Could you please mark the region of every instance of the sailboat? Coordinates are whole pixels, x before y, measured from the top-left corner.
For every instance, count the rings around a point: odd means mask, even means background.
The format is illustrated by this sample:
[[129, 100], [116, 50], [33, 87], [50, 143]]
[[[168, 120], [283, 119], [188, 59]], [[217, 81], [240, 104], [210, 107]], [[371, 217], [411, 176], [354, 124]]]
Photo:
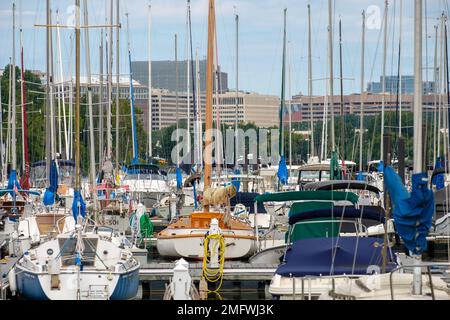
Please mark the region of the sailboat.
[[[213, 88], [213, 66], [215, 38], [215, 0], [209, 0], [208, 30], [207, 72], [206, 95], [206, 131], [206, 140], [204, 156], [204, 177], [203, 210], [193, 212], [189, 215], [176, 218], [168, 226], [157, 235], [157, 250], [161, 256], [176, 258], [180, 257], [194, 259], [203, 259], [207, 250], [204, 246], [205, 237], [212, 232], [218, 232], [214, 226], [218, 225], [224, 244], [222, 248], [224, 259], [237, 259], [249, 256], [253, 253], [256, 247], [256, 237], [249, 221], [232, 216], [229, 211], [229, 199], [235, 194], [236, 190], [234, 186], [215, 189], [211, 187], [212, 163], [212, 152], [209, 147], [211, 143]], [[216, 207], [225, 204], [225, 210], [219, 211]], [[211, 209], [216, 206], [215, 210]]]
[[[76, 53], [76, 101], [75, 126], [76, 130], [75, 141], [76, 152], [75, 157], [75, 188], [72, 212], [75, 225], [74, 229], [64, 233], [51, 234], [48, 240], [24, 252], [8, 275], [11, 290], [14, 294], [17, 292], [26, 299], [42, 300], [46, 299], [55, 300], [60, 299], [71, 300], [94, 299], [130, 299], [136, 296], [139, 284], [139, 271], [140, 265], [128, 248], [118, 246], [112, 239], [99, 232], [98, 227], [86, 214], [86, 206], [81, 193], [80, 112], [80, 16], [77, 10], [75, 31]], [[47, 191], [48, 201], [51, 197], [54, 190], [55, 181], [53, 179]], [[80, 0], [75, 0], [75, 5], [80, 8]], [[49, 11], [49, 1], [47, 1], [47, 20]], [[47, 23], [47, 37], [51, 25]]]

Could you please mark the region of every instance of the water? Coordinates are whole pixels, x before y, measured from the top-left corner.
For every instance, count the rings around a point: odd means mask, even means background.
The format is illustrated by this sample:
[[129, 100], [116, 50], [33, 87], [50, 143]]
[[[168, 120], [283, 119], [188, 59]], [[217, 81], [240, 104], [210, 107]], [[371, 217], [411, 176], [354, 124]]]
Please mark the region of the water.
[[[222, 286], [218, 294], [211, 293], [208, 297], [208, 300], [260, 300], [271, 299], [270, 294], [266, 293], [266, 287], [269, 283], [265, 281], [223, 281]], [[160, 280], [156, 281], [141, 281], [142, 289], [142, 300], [162, 300], [165, 292], [165, 286], [169, 282]], [[194, 283], [198, 289], [198, 281], [194, 281]]]
[[[228, 281], [224, 280], [218, 294], [212, 293], [208, 295], [208, 300], [259, 300], [272, 299], [271, 295], [267, 291], [270, 281]], [[169, 281], [165, 280], [144, 280], [141, 281], [142, 291], [142, 296], [141, 300], [162, 300]], [[174, 261], [164, 259], [159, 256], [155, 247], [150, 247], [147, 259], [148, 263], [163, 262], [172, 262]], [[199, 281], [194, 281], [194, 285], [199, 289]]]

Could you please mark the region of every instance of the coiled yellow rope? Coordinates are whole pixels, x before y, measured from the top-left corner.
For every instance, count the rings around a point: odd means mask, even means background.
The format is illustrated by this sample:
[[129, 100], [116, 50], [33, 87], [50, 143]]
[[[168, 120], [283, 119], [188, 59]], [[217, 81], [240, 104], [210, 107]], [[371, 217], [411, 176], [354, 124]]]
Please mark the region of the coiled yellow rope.
[[[223, 278], [223, 273], [225, 258], [225, 240], [222, 234], [210, 234], [212, 235], [207, 235], [204, 241], [204, 253], [202, 269], [203, 278], [207, 281], [212, 283], [219, 282], [219, 284], [215, 290], [209, 290], [208, 288], [208, 293], [218, 293], [221, 287]], [[207, 267], [210, 262], [211, 255], [209, 249], [209, 243], [210, 239], [217, 239], [220, 241], [216, 241], [211, 251], [215, 252], [217, 248], [217, 245], [219, 245], [219, 260], [218, 258], [219, 265], [219, 269], [211, 269]]]

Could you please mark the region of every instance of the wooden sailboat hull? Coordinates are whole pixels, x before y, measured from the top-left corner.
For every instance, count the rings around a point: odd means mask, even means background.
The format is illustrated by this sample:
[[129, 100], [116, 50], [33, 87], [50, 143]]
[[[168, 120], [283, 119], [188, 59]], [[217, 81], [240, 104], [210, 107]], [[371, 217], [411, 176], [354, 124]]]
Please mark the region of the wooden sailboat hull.
[[207, 233], [209, 230], [209, 223], [212, 218], [218, 218], [221, 231], [224, 237], [226, 247], [225, 250], [225, 259], [238, 259], [251, 256], [256, 250], [256, 239], [253, 229], [248, 227], [248, 224], [234, 217], [226, 224], [223, 222], [223, 214], [219, 213], [193, 213], [187, 217], [181, 217], [176, 221], [172, 223], [157, 235], [157, 250], [161, 256], [176, 258], [182, 257], [189, 259], [203, 259], [204, 255], [204, 248], [203, 244]]

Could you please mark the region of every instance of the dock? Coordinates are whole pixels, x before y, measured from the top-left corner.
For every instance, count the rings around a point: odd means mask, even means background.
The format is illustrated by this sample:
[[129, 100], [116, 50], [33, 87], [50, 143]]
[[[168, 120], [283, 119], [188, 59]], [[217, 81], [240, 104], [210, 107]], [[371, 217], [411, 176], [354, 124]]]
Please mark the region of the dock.
[[[243, 280], [270, 281], [273, 277], [278, 265], [272, 264], [253, 264], [245, 262], [233, 261], [226, 261], [224, 266], [223, 275], [223, 280], [238, 281]], [[141, 281], [169, 280], [173, 275], [173, 269], [175, 266], [175, 262], [167, 263], [151, 262], [141, 266], [140, 273], [140, 277]], [[189, 272], [193, 280], [200, 280], [202, 276], [202, 262], [196, 262], [194, 263], [189, 263]]]

